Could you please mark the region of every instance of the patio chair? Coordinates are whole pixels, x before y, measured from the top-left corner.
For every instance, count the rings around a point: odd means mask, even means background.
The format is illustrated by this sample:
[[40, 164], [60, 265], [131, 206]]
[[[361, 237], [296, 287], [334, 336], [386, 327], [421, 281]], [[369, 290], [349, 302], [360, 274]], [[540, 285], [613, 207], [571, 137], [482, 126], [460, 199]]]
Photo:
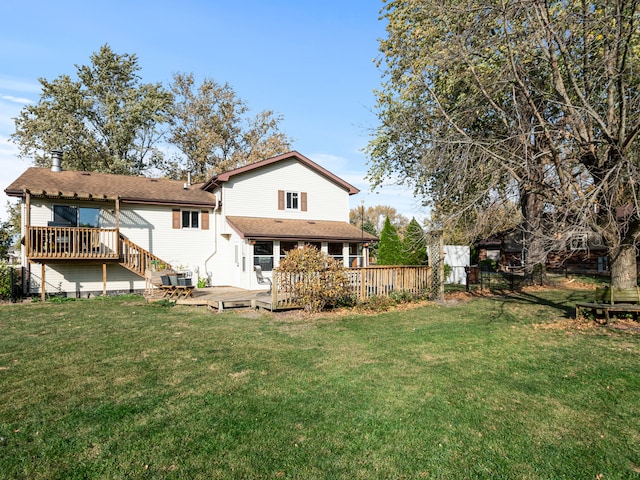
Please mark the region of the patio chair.
[[272, 283], [271, 279], [263, 276], [261, 267], [259, 266], [254, 266], [254, 271], [256, 272], [256, 276], [258, 284], [263, 285], [269, 285], [269, 293], [271, 293], [272, 287]]

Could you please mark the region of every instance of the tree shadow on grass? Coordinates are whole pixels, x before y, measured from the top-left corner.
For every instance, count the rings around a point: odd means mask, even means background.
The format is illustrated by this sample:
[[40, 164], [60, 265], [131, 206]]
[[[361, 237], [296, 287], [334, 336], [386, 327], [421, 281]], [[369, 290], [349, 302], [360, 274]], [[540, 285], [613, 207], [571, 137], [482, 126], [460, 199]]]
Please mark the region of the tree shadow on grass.
[[562, 318], [575, 318], [575, 302], [592, 300], [593, 293], [585, 290], [571, 290], [568, 295], [565, 294], [556, 300], [532, 291], [503, 292], [498, 294], [503, 298], [501, 311], [507, 303], [526, 303], [546, 306], [559, 311]]

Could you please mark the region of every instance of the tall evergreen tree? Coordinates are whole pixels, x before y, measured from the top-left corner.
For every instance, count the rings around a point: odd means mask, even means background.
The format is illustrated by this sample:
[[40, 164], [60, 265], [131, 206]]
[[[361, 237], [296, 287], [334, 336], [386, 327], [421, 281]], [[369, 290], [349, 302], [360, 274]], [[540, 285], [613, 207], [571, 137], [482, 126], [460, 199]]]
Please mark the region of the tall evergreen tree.
[[402, 242], [399, 237], [397, 231], [388, 218], [386, 218], [383, 228], [380, 234], [380, 240], [378, 250], [378, 258], [377, 263], [380, 265], [399, 265], [403, 263], [402, 246], [403, 248]]
[[403, 241], [403, 263], [406, 265], [422, 265], [426, 264], [427, 258], [426, 247], [427, 247], [425, 235], [423, 229], [413, 217], [405, 230], [405, 235]]

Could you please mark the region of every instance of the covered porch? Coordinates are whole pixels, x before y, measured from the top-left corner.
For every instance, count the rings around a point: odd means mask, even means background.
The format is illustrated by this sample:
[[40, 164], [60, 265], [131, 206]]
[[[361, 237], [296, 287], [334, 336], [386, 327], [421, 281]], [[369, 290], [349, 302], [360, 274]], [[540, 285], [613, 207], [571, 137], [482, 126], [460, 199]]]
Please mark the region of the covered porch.
[[238, 236], [251, 246], [250, 254], [253, 258], [253, 265], [260, 266], [263, 272], [270, 272], [278, 267], [280, 260], [291, 250], [299, 248], [305, 244], [311, 245], [343, 264], [346, 268], [363, 267], [368, 266], [368, 244], [378, 241], [377, 237], [347, 222], [319, 220], [313, 220], [227, 216], [226, 223]]

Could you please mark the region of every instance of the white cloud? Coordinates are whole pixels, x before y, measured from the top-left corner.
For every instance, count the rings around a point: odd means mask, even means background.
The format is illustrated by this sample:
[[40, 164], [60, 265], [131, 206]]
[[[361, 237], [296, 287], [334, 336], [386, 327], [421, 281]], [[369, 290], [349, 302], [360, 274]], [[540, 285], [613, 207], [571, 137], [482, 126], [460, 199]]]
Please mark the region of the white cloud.
[[41, 84], [38, 82], [11, 77], [3, 75], [0, 75], [0, 89], [15, 92], [38, 94], [40, 94], [41, 90]]
[[344, 158], [334, 155], [323, 153], [314, 153], [310, 155], [305, 154], [304, 152], [299, 152], [301, 153], [309, 158], [313, 161], [329, 171], [336, 174], [340, 176], [338, 172], [344, 171], [347, 162]]
[[[15, 124], [13, 119], [17, 117], [24, 106], [26, 102], [30, 102], [31, 101], [25, 98], [14, 97], [2, 94], [0, 97], [0, 136], [8, 136], [14, 132]], [[14, 99], [25, 100], [24, 104]]]
[[17, 146], [9, 142], [8, 136], [0, 135], [0, 221], [7, 220], [7, 214], [6, 207], [7, 201], [15, 202], [15, 199], [7, 196], [4, 191], [13, 181], [17, 179], [24, 170], [29, 166], [27, 161], [22, 160], [17, 157], [18, 151]]
[[4, 190], [30, 165], [29, 161], [18, 158], [18, 147], [8, 139], [15, 129], [14, 118], [18, 116], [22, 107], [34, 101], [29, 96], [40, 93], [40, 84], [0, 75], [0, 111], [0, 220], [5, 221], [7, 216], [6, 207], [7, 201], [15, 202], [15, 199], [6, 196]]
[[354, 152], [353, 158], [349, 160], [340, 156], [324, 153], [314, 153], [306, 156], [312, 160], [360, 190], [359, 194], [350, 197], [350, 208], [360, 208], [363, 200], [366, 207], [385, 205], [395, 208], [397, 212], [410, 219], [414, 217], [420, 222], [429, 215], [429, 210], [422, 206], [421, 200], [415, 196], [409, 187], [391, 184], [385, 184], [372, 192], [369, 182], [365, 179], [366, 171], [365, 156], [360, 152]]
[[31, 103], [32, 103], [32, 100], [27, 98], [21, 97], [17, 97], [10, 95], [0, 95], [0, 99], [3, 100], [19, 104], [24, 105]]

